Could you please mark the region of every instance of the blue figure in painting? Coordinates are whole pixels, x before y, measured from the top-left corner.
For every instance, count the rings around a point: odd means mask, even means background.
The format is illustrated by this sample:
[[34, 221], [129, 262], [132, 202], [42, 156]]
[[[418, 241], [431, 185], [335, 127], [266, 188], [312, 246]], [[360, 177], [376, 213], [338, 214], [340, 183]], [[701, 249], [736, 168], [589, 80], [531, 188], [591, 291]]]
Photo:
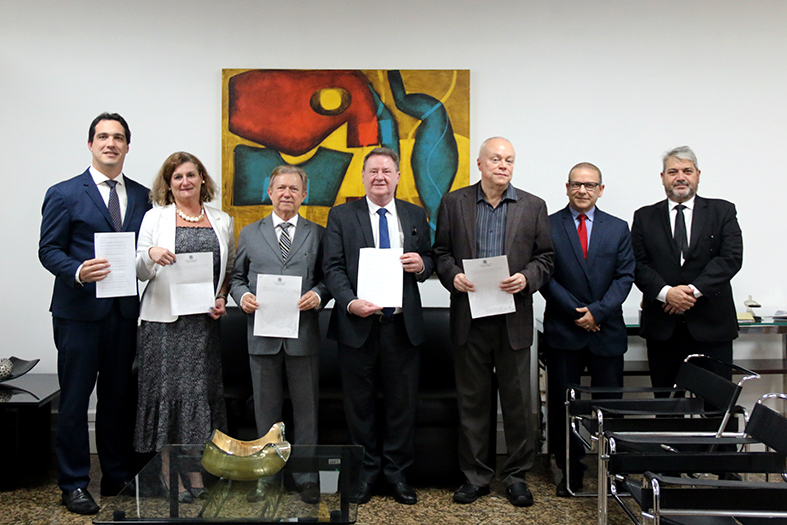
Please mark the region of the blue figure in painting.
[[389, 82], [396, 106], [401, 112], [422, 121], [415, 135], [415, 141], [411, 157], [411, 164], [417, 190], [427, 213], [433, 241], [435, 236], [437, 211], [443, 195], [449, 191], [457, 170], [459, 158], [456, 141], [448, 114], [444, 105], [434, 97], [421, 93], [406, 93], [400, 71], [393, 70], [388, 72]]

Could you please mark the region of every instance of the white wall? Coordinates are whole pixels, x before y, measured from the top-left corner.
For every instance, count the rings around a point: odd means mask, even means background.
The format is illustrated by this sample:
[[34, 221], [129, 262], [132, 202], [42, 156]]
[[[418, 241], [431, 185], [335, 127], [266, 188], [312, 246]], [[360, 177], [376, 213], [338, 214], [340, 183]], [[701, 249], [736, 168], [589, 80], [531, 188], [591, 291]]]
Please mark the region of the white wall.
[[[578, 161], [591, 161], [603, 169], [606, 190], [599, 207], [630, 221], [635, 209], [665, 197], [658, 177], [661, 153], [676, 145], [691, 144], [700, 158], [702, 196], [727, 198], [737, 204], [745, 245], [744, 267], [733, 282], [737, 305], [751, 293], [762, 305], [765, 315], [787, 306], [783, 268], [786, 251], [778, 216], [784, 194], [781, 153], [787, 141], [786, 3], [782, 1], [552, 1], [372, 1], [368, 0], [177, 2], [161, 0], [56, 2], [0, 0], [0, 179], [5, 187], [0, 196], [0, 241], [7, 263], [0, 277], [4, 306], [0, 321], [4, 341], [0, 355], [43, 359], [35, 371], [55, 372], [56, 359], [48, 310], [53, 277], [41, 267], [36, 255], [41, 204], [47, 186], [84, 171], [90, 160], [85, 137], [90, 120], [101, 111], [119, 111], [131, 123], [132, 141], [124, 172], [148, 185], [167, 154], [182, 149], [197, 153], [212, 174], [220, 175], [221, 68], [465, 68], [471, 70], [471, 146], [474, 152], [489, 135], [509, 136], [519, 153], [514, 183], [546, 199], [551, 212], [565, 205], [564, 183], [568, 169]], [[426, 285], [425, 303], [439, 306], [448, 300], [437, 282]], [[626, 304], [626, 315], [635, 316], [640, 295], [635, 289]]]

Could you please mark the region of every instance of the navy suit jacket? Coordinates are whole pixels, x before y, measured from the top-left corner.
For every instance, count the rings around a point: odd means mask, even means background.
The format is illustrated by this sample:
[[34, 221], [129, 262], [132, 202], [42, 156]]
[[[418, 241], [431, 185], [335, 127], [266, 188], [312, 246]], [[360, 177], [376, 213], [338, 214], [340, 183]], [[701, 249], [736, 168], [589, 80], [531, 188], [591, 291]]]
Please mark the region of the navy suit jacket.
[[[87, 321], [102, 319], [108, 315], [113, 303], [113, 298], [96, 298], [96, 283], [78, 284], [75, 278], [77, 268], [86, 260], [94, 258], [94, 234], [98, 232], [114, 232], [113, 223], [107, 207], [88, 169], [82, 174], [57, 184], [49, 188], [44, 199], [39, 247], [39, 258], [43, 266], [56, 276], [50, 310], [54, 317]], [[137, 238], [143, 216], [151, 206], [148, 200], [149, 189], [124, 176], [126, 184], [127, 206], [121, 231], [127, 232], [134, 231]], [[135, 296], [118, 298], [122, 316], [126, 318], [137, 318], [139, 313], [139, 298]]]
[[703, 294], [689, 310], [682, 314], [689, 332], [695, 340], [705, 342], [721, 342], [730, 341], [737, 337], [738, 327], [730, 281], [742, 266], [743, 242], [734, 204], [720, 199], [707, 199], [696, 196], [693, 211], [689, 251], [682, 266], [672, 232], [667, 199], [636, 210], [632, 226], [632, 242], [636, 260], [636, 285], [643, 293], [643, 306], [640, 335], [646, 339], [667, 340], [674, 331], [679, 316], [666, 314], [656, 296], [665, 285], [671, 286], [692, 284]]
[[[375, 246], [368, 206], [366, 197], [332, 208], [329, 214], [324, 241], [323, 264], [325, 282], [336, 302], [332, 312], [327, 336], [355, 349], [361, 347], [368, 338], [373, 322], [377, 322], [375, 314], [364, 318], [349, 313], [346, 309], [352, 300], [357, 299], [357, 288], [359, 253], [360, 248]], [[423, 260], [424, 271], [420, 274], [404, 272], [402, 313], [410, 342], [417, 347], [425, 338], [420, 296], [417, 283], [425, 281], [435, 270], [431, 247], [431, 237], [424, 209], [396, 198], [395, 203], [404, 238], [403, 253], [418, 252]]]
[[[577, 350], [587, 347], [595, 356], [621, 356], [627, 350], [627, 335], [621, 306], [627, 297], [634, 281], [635, 262], [628, 225], [623, 221], [596, 208], [586, 260], [583, 254], [576, 226], [569, 206], [550, 216], [551, 234], [555, 252], [554, 272], [548, 283], [540, 290], [546, 301], [544, 320], [544, 341], [549, 347], [567, 350]], [[597, 332], [589, 332], [577, 326], [574, 321], [583, 315], [574, 309], [587, 306], [596, 321], [602, 328]]]

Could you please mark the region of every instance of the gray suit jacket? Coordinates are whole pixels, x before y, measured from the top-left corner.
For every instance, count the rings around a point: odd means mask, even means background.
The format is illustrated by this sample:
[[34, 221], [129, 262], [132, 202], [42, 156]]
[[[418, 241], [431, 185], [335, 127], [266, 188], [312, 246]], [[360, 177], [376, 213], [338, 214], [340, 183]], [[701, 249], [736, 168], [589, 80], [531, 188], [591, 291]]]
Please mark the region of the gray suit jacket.
[[[528, 281], [525, 289], [514, 296], [516, 312], [505, 315], [509, 341], [514, 350], [532, 346], [533, 328], [532, 295], [548, 281], [553, 268], [553, 249], [546, 206], [543, 200], [531, 194], [517, 189], [517, 201], [508, 203], [507, 208], [504, 253], [507, 257], [510, 273], [522, 273]], [[437, 273], [444, 287], [451, 293], [450, 318], [452, 340], [455, 345], [463, 345], [467, 342], [471, 321], [468, 294], [456, 291], [452, 282], [457, 273], [464, 273], [462, 260], [476, 258], [476, 228], [477, 206], [476, 197], [479, 183], [456, 190], [443, 196], [439, 211], [435, 243], [433, 248], [437, 266]]]
[[270, 215], [243, 228], [239, 237], [235, 264], [230, 280], [230, 292], [236, 303], [240, 304], [242, 296], [248, 292], [256, 294], [257, 274], [302, 276], [302, 295], [311, 290], [320, 295], [321, 303], [318, 308], [301, 312], [298, 339], [291, 339], [253, 336], [254, 315], [248, 315], [248, 343], [249, 353], [255, 355], [276, 354], [282, 347], [288, 355], [302, 356], [318, 354], [320, 341], [318, 313], [331, 298], [327, 286], [323, 283], [322, 264], [322, 240], [325, 228], [299, 216], [290, 252], [285, 262], [282, 258], [272, 219]]

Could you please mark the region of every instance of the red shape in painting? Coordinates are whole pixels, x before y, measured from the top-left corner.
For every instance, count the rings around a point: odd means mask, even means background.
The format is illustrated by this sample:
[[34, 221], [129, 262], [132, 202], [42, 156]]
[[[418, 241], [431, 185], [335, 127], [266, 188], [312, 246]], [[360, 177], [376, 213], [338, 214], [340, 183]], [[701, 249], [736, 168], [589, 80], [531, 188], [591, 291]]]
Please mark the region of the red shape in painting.
[[[231, 77], [229, 81], [229, 131], [246, 139], [290, 155], [301, 155], [313, 149], [334, 131], [347, 122], [347, 147], [359, 147], [379, 144], [376, 114], [368, 80], [358, 71], [318, 70], [314, 71], [276, 70], [252, 70]], [[310, 105], [311, 98], [318, 90], [340, 88], [349, 93], [351, 101], [345, 110], [337, 115], [318, 114]]]

